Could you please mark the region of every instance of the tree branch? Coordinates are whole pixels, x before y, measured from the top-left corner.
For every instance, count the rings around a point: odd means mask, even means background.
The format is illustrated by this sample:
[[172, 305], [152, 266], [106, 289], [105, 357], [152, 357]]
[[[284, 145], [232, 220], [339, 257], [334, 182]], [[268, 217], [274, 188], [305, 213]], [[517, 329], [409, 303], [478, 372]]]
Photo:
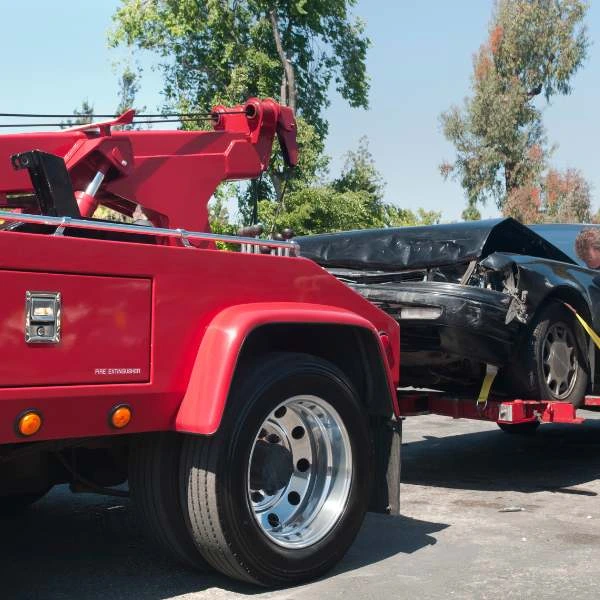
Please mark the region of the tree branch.
[[282, 42], [275, 10], [270, 10], [269, 13], [274, 39], [277, 51], [284, 70], [284, 74], [287, 84], [287, 95], [288, 105], [295, 113], [296, 101], [295, 75], [293, 65], [286, 55]]

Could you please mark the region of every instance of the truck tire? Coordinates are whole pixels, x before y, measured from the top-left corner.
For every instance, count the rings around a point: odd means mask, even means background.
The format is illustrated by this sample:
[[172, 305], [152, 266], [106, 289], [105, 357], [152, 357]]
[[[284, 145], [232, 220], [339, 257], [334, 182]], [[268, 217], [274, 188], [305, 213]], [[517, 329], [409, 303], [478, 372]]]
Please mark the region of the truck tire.
[[144, 532], [151, 541], [175, 560], [197, 570], [204, 571], [211, 570], [198, 550], [188, 529], [180, 500], [180, 485], [179, 470], [182, 436], [174, 433], [160, 433], [142, 436], [132, 445], [129, 461], [129, 482], [130, 494], [137, 519]]
[[355, 538], [364, 518], [370, 494], [372, 453], [364, 410], [352, 385], [341, 371], [329, 362], [304, 354], [282, 353], [265, 357], [257, 367], [247, 370], [234, 381], [226, 412], [218, 432], [212, 437], [186, 437], [182, 451], [183, 498], [187, 505], [190, 527], [201, 553], [212, 566], [227, 576], [265, 586], [283, 586], [317, 578], [340, 560]]
[[517, 355], [517, 364], [513, 367], [514, 387], [523, 399], [534, 399], [569, 402], [578, 408], [583, 406], [588, 382], [588, 366], [584, 351], [585, 343], [572, 313], [560, 302], [552, 300], [540, 308], [532, 323], [526, 338]]

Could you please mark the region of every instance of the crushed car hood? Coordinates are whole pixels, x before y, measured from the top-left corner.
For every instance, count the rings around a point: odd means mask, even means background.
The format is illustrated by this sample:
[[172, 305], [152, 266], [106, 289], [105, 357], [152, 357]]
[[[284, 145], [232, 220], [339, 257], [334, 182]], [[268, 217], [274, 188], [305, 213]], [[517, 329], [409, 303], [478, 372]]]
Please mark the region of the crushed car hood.
[[426, 226], [363, 230], [307, 236], [295, 238], [301, 248], [301, 255], [312, 260], [325, 267], [360, 269], [372, 269], [386, 271], [440, 266], [484, 258], [493, 252], [505, 252], [555, 260], [575, 265], [570, 257], [530, 229], [511, 218]]

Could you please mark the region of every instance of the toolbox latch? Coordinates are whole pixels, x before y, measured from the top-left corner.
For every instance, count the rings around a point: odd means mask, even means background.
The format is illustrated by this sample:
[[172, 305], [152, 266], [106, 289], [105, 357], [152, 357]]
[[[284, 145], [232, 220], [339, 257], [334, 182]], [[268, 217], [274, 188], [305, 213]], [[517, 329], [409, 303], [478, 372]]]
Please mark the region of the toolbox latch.
[[26, 291], [25, 330], [25, 340], [27, 344], [38, 343], [57, 344], [60, 340], [61, 296], [60, 292], [42, 292]]

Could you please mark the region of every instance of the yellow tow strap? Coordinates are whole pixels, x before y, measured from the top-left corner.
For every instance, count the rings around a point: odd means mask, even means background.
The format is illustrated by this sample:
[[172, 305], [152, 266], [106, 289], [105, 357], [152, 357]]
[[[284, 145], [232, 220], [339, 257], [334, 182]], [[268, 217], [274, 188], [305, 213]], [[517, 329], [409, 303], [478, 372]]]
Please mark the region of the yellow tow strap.
[[[492, 385], [498, 372], [498, 368], [495, 366], [490, 364], [486, 364], [486, 373], [484, 377], [477, 401], [477, 408], [483, 410], [486, 408]], [[596, 346], [596, 347], [600, 349], [600, 337], [590, 326], [577, 312], [570, 304], [563, 302], [563, 303], [575, 316], [583, 328], [590, 337]]]
[[572, 306], [565, 302], [565, 306], [570, 310], [571, 310], [583, 328], [590, 337], [596, 346], [600, 349], [600, 337], [589, 325], [576, 311]]
[[477, 401], [477, 407], [483, 409], [486, 407], [492, 385], [496, 376], [498, 372], [498, 368], [495, 366], [490, 364], [486, 364], [486, 373], [484, 377], [482, 385]]

